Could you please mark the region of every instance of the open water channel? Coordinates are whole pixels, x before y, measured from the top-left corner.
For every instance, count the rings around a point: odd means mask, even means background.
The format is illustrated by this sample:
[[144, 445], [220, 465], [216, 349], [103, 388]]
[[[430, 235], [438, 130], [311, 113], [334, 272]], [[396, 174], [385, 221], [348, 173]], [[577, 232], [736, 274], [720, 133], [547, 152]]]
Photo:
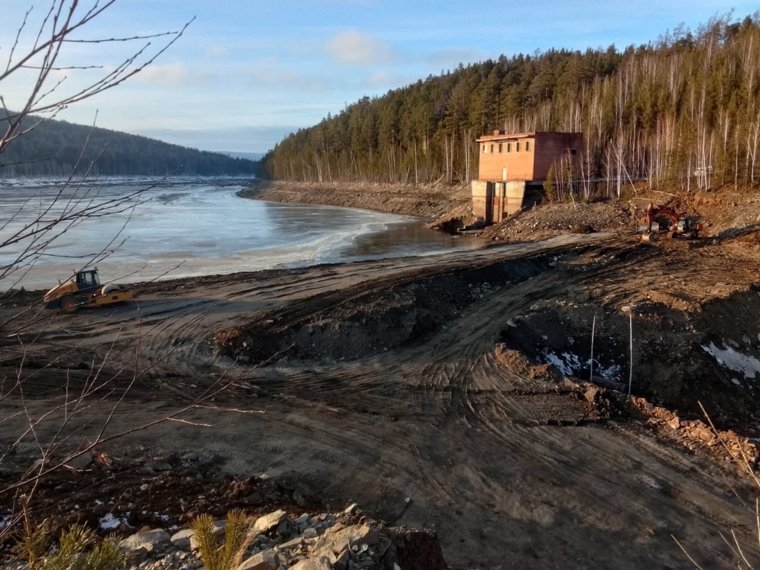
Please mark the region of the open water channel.
[[[159, 278], [173, 278], [369, 259], [431, 254], [478, 247], [478, 242], [469, 238], [450, 236], [426, 229], [419, 218], [337, 207], [272, 203], [239, 197], [237, 193], [248, 180], [238, 179], [171, 178], [157, 181], [140, 178], [105, 178], [63, 186], [61, 181], [36, 179], [0, 179], [0, 245], [26, 227], [37, 227], [69, 212], [115, 200], [140, 191], [106, 216], [79, 220], [36, 254], [23, 260], [18, 269], [0, 281], [0, 290], [23, 286], [28, 289], [49, 287], [83, 266], [97, 265], [104, 281], [128, 283]], [[0, 268], [14, 263], [31, 241], [27, 240], [0, 247]], [[54, 235], [41, 233], [41, 240]]]

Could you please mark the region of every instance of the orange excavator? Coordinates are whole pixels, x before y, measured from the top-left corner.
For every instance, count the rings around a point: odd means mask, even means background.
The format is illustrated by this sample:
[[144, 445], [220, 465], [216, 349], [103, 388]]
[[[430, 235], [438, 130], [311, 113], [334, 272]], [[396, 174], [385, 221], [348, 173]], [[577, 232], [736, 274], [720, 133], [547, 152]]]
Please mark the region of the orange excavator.
[[639, 227], [639, 232], [641, 232], [643, 241], [651, 241], [655, 236], [668, 238], [679, 237], [689, 239], [698, 237], [702, 229], [702, 225], [696, 222], [685, 214], [676, 212], [673, 208], [665, 206], [656, 206], [652, 203], [648, 203], [644, 217]]

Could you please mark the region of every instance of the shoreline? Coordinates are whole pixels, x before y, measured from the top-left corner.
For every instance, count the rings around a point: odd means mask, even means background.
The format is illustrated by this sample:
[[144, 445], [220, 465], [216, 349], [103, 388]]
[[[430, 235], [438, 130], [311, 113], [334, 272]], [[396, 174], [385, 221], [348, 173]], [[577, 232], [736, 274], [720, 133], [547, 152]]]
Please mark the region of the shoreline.
[[[348, 262], [383, 255], [394, 257], [408, 255], [402, 244], [387, 251], [381, 248], [378, 253], [371, 249], [363, 255], [357, 244], [371, 242], [369, 235], [377, 233], [378, 229], [368, 229], [368, 223], [378, 218], [386, 229], [381, 233], [386, 233], [398, 223], [424, 225], [431, 207], [439, 208], [447, 206], [451, 201], [429, 200], [423, 205], [428, 209], [421, 209], [418, 203], [411, 203], [408, 199], [409, 190], [391, 192], [397, 197], [402, 196], [396, 208], [365, 208], [355, 214], [345, 214], [358, 219], [355, 230], [337, 227], [325, 227], [323, 245], [297, 246], [291, 254], [283, 253], [282, 247], [255, 248], [240, 252], [211, 254], [194, 257], [189, 254], [173, 253], [170, 257], [153, 255], [139, 259], [131, 255], [123, 259], [105, 259], [98, 262], [104, 277], [109, 281], [132, 284], [152, 280], [168, 271], [171, 277], [192, 278], [202, 275], [227, 274], [253, 270], [257, 271], [283, 267], [296, 267], [324, 263]], [[12, 290], [48, 290], [56, 280], [70, 276], [70, 264], [47, 260], [25, 273], [20, 283], [11, 278], [0, 281], [0, 291], [5, 294]], [[304, 192], [302, 187], [291, 189], [291, 193], [273, 201], [266, 196], [260, 196], [263, 200], [274, 204], [290, 202], [296, 210], [310, 212], [317, 209], [316, 200], [321, 204], [331, 201], [320, 199], [324, 193], [314, 193], [313, 207], [306, 206], [310, 187]], [[241, 183], [228, 190], [232, 200], [241, 201], [233, 212], [261, 209], [262, 200], [250, 201], [252, 190]], [[327, 207], [357, 209], [343, 199], [334, 199]], [[417, 254], [427, 254], [433, 246], [423, 243]], [[376, 198], [388, 193], [384, 188], [372, 188]], [[341, 189], [343, 197], [348, 194], [360, 195], [346, 187]], [[342, 250], [350, 250], [349, 255], [338, 254]], [[437, 241], [430, 237], [429, 243]], [[355, 240], [362, 237], [362, 243]], [[280, 190], [286, 186], [277, 186]]]
[[236, 193], [245, 198], [287, 203], [314, 204], [338, 206], [420, 217], [432, 220], [451, 211], [469, 207], [471, 198], [469, 185], [446, 186], [430, 184], [420, 185], [356, 182], [297, 182], [260, 180]]

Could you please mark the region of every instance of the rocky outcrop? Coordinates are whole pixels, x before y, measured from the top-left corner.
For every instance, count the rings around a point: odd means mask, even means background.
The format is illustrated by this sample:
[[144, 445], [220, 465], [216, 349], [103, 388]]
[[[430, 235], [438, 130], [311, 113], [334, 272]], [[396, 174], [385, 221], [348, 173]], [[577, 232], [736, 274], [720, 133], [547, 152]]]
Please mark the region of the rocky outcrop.
[[143, 560], [150, 556], [160, 556], [169, 549], [172, 543], [170, 535], [164, 529], [154, 529], [136, 533], [120, 541], [118, 545], [119, 549], [127, 553], [129, 560], [134, 561]]

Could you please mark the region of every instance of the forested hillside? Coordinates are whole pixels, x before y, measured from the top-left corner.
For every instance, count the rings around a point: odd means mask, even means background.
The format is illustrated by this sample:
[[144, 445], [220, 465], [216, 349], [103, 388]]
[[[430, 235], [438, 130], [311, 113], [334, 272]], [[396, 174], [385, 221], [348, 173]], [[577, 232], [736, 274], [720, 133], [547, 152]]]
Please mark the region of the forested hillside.
[[[31, 176], [66, 176], [75, 170], [80, 174], [89, 173], [93, 175], [251, 175], [255, 164], [249, 160], [179, 146], [144, 137], [114, 131], [51, 120], [43, 122], [28, 133], [14, 140], [0, 156], [0, 177]], [[24, 122], [29, 126], [39, 120], [32, 117]], [[4, 123], [0, 119], [0, 128], [4, 128]]]
[[521, 55], [459, 67], [456, 71], [421, 81], [378, 98], [364, 98], [317, 125], [288, 136], [262, 160], [269, 177], [291, 180], [363, 180], [397, 182], [467, 182], [477, 175], [477, 136], [502, 128], [509, 132], [538, 131], [582, 131], [586, 145], [582, 171], [570, 173], [579, 191], [589, 192], [589, 180], [601, 181], [602, 190], [615, 195], [629, 181], [668, 182], [685, 186], [756, 185], [760, 183], [758, 152], [760, 144], [760, 12], [739, 22], [726, 17], [711, 21], [696, 31], [676, 30], [651, 43], [619, 51], [615, 49], [578, 51], [554, 50], [533, 56]]

